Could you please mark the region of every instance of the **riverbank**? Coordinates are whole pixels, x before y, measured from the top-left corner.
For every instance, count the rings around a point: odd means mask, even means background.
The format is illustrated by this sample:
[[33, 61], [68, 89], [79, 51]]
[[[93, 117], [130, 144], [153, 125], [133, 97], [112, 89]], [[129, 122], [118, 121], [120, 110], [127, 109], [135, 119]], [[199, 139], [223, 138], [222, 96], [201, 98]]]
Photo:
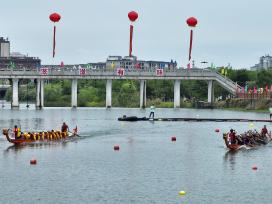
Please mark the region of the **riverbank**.
[[237, 99], [233, 98], [235, 99], [228, 99], [224, 101], [215, 102], [214, 104], [214, 108], [221, 109], [225, 109], [241, 111], [245, 111], [264, 112], [268, 112], [269, 108], [272, 107], [272, 101], [268, 99]]

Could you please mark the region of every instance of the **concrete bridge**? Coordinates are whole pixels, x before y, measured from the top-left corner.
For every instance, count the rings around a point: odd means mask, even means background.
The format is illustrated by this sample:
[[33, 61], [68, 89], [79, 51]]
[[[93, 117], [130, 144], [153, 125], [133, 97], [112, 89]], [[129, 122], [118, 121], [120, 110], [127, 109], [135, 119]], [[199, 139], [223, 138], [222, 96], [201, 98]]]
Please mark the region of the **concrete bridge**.
[[61, 67], [55, 66], [53, 67], [46, 67], [38, 69], [0, 69], [0, 79], [8, 79], [12, 81], [12, 88], [13, 92], [12, 99], [12, 107], [19, 107], [18, 91], [19, 81], [21, 79], [36, 79], [36, 90], [37, 95], [36, 100], [36, 107], [44, 107], [44, 80], [51, 79], [68, 79], [72, 80], [71, 93], [71, 107], [77, 107], [77, 89], [78, 80], [85, 79], [102, 79], [106, 80], [106, 107], [111, 107], [112, 89], [112, 80], [122, 79], [140, 80], [140, 107], [143, 108], [146, 106], [146, 87], [148, 80], [174, 80], [174, 107], [176, 108], [180, 107], [180, 86], [181, 80], [203, 80], [208, 82], [208, 102], [213, 102], [213, 92], [214, 82], [217, 82], [221, 86], [235, 96], [237, 91], [242, 88], [231, 80], [214, 71], [207, 69], [196, 69], [198, 68], [188, 69], [167, 68], [165, 69], [137, 69], [129, 70], [121, 68], [95, 69], [88, 69], [74, 66], [66, 67]]

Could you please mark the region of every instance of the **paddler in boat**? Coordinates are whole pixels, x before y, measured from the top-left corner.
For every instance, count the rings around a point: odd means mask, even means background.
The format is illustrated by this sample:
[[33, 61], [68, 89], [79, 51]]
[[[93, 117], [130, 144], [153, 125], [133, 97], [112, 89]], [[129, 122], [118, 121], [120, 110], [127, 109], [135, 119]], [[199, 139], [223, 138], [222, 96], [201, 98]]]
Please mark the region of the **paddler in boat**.
[[64, 121], [63, 124], [61, 128], [61, 132], [67, 133], [69, 131], [69, 127], [68, 126]]
[[266, 125], [265, 124], [261, 131], [261, 135], [263, 136], [267, 136], [268, 132], [267, 127], [266, 129]]
[[230, 139], [231, 144], [236, 144], [236, 135], [234, 130], [232, 129], [230, 129], [229, 137]]
[[265, 137], [271, 140], [272, 139], [271, 136], [271, 130], [269, 134], [266, 126], [265, 124], [261, 131], [261, 136]]
[[18, 139], [19, 137], [19, 127], [18, 129], [17, 125], [15, 125], [13, 131], [15, 139]]

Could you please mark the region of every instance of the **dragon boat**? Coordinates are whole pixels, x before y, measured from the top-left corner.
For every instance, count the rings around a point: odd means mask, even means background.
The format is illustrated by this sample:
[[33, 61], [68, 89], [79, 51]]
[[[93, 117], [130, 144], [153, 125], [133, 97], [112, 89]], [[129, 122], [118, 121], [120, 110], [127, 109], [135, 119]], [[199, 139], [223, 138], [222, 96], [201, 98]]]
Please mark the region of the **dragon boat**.
[[249, 130], [249, 131], [246, 132], [239, 135], [236, 135], [236, 144], [231, 144], [230, 141], [229, 137], [229, 133], [223, 133], [223, 139], [227, 148], [231, 151], [236, 151], [244, 147], [247, 149], [250, 149], [254, 147], [258, 147], [259, 146], [268, 144], [272, 139], [271, 138], [271, 131], [270, 133], [266, 135], [262, 135], [259, 133], [258, 132]]
[[69, 132], [53, 131], [55, 130], [50, 131], [34, 132], [30, 132], [22, 133], [20, 137], [19, 138], [15, 138], [14, 135], [10, 129], [3, 129], [3, 135], [6, 137], [7, 141], [16, 145], [25, 144], [29, 144], [39, 142], [45, 142], [58, 141], [62, 141], [79, 136], [77, 133], [77, 128], [76, 128], [72, 130], [74, 131], [73, 132]]

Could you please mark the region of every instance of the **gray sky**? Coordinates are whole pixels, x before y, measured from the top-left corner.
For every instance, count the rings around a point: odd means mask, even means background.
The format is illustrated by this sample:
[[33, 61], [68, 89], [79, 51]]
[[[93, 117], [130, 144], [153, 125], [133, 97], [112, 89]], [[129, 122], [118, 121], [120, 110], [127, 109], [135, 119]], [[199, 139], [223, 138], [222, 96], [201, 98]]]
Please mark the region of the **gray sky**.
[[[11, 51], [17, 51], [30, 56], [36, 56], [41, 58], [43, 64], [58, 64], [63, 60], [65, 64], [104, 61], [108, 55], [128, 55], [129, 27], [128, 12], [135, 9], [139, 14], [139, 18], [135, 25], [133, 54], [144, 60], [163, 60], [168, 61], [173, 58], [179, 65], [186, 66], [188, 57], [189, 37], [189, 29], [186, 24], [186, 18], [194, 16], [200, 21], [194, 32], [192, 58], [196, 61], [196, 65], [201, 66], [200, 62], [204, 60], [219, 66], [230, 64], [235, 68], [250, 67], [259, 61], [260, 56], [266, 54], [272, 54], [272, 11], [272, 1], [268, 0], [189, 0], [78, 0], [2, 0], [0, 16], [0, 36], [9, 37], [11, 44]], [[53, 12], [59, 12], [63, 18], [57, 25], [57, 39], [56, 58], [52, 59], [52, 42], [53, 26], [48, 17]]]

